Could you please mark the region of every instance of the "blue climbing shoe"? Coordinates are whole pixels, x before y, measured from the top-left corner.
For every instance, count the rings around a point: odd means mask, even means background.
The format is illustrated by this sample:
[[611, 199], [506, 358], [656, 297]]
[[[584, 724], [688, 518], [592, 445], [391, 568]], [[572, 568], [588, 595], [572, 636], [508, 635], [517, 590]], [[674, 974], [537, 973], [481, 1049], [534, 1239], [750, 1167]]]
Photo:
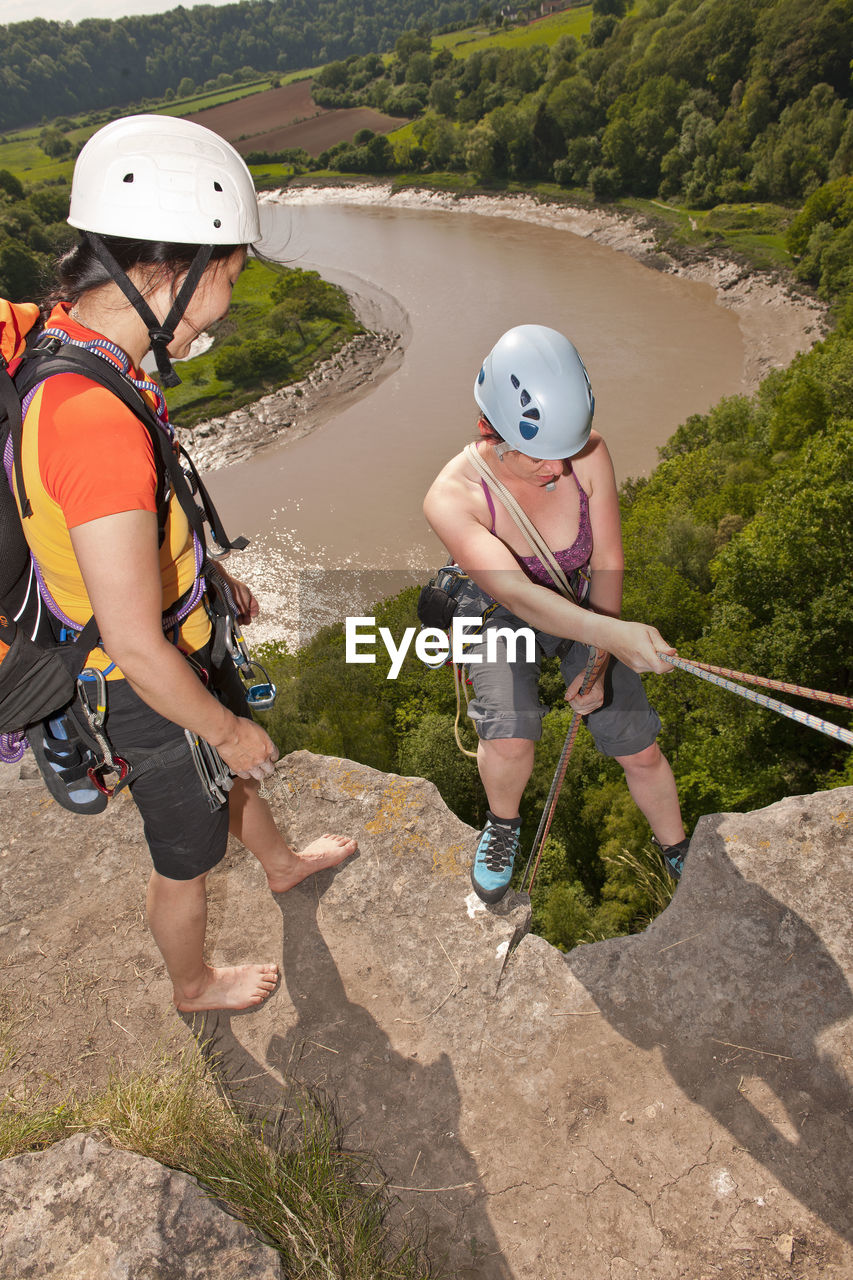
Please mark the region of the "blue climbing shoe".
[[487, 822], [480, 838], [471, 873], [473, 888], [481, 900], [490, 904], [498, 902], [506, 893], [510, 884], [515, 856], [518, 851], [521, 825], [521, 819], [501, 820], [488, 811]]
[[72, 812], [94, 814], [102, 812], [106, 809], [108, 797], [92, 780], [89, 771], [103, 763], [84, 739], [69, 708], [47, 719], [30, 726], [26, 730], [28, 741], [47, 787], [59, 804]]
[[686, 837], [675, 845], [664, 846], [653, 836], [653, 842], [660, 850], [663, 855], [667, 869], [674, 880], [679, 881], [682, 875], [685, 861], [689, 849], [690, 837]]

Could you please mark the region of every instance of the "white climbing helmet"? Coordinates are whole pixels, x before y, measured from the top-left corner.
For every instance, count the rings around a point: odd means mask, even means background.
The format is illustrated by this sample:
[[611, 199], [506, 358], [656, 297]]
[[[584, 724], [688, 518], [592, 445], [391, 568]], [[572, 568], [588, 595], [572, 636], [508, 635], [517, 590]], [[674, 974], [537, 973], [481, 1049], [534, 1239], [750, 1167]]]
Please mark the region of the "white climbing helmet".
[[257, 244], [262, 239], [254, 181], [245, 162], [232, 145], [207, 128], [187, 120], [163, 115], [143, 114], [117, 119], [93, 134], [81, 151], [74, 167], [68, 223], [78, 229], [102, 235], [178, 244], [243, 245]]
[[594, 412], [594, 398], [585, 366], [573, 344], [556, 330], [540, 325], [520, 325], [504, 333], [486, 357], [475, 381], [474, 395], [478, 405], [493, 427], [513, 449], [536, 459], [556, 459], [569, 457], [579, 452], [588, 441]]

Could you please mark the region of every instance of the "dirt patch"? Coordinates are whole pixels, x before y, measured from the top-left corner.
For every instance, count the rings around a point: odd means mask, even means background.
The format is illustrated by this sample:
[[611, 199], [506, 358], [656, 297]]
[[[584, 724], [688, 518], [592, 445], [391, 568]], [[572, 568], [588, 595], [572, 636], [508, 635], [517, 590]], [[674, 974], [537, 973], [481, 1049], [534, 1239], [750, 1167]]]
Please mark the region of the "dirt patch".
[[311, 95], [312, 80], [304, 79], [279, 88], [255, 94], [204, 110], [186, 118], [213, 130], [231, 142], [245, 136], [289, 124], [324, 110], [315, 103]]
[[352, 108], [319, 112], [313, 118], [236, 141], [235, 146], [244, 154], [254, 150], [274, 152], [290, 148], [302, 148], [310, 155], [316, 157], [323, 151], [341, 142], [351, 142], [360, 129], [369, 129], [378, 134], [386, 134], [406, 123], [404, 119], [384, 115], [370, 108], [358, 107]]
[[364, 107], [328, 110], [317, 105], [311, 95], [311, 80], [302, 80], [280, 88], [260, 93], [200, 112], [187, 118], [213, 130], [232, 143], [244, 154], [253, 151], [275, 152], [291, 148], [302, 148], [314, 157], [340, 142], [351, 141], [359, 130], [367, 128], [382, 135], [402, 126], [407, 121]]

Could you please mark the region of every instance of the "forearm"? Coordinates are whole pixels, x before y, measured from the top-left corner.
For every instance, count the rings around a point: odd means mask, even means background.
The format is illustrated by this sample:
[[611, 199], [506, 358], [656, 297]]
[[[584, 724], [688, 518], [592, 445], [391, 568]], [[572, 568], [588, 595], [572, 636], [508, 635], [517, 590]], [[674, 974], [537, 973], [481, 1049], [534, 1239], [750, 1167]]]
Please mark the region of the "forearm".
[[591, 566], [590, 590], [588, 600], [589, 607], [597, 613], [616, 619], [621, 617], [624, 571], [621, 567], [612, 568]]
[[237, 719], [205, 686], [181, 652], [163, 637], [144, 647], [115, 641], [106, 650], [121, 670], [134, 690], [145, 703], [165, 718], [192, 731], [218, 747], [233, 738]]
[[656, 630], [642, 623], [627, 622], [574, 604], [550, 589], [533, 583], [518, 571], [503, 571], [475, 575], [484, 590], [531, 626], [546, 633], [577, 641], [605, 651], [636, 671], [653, 671], [661, 673], [671, 668], [657, 654], [670, 648]]
[[607, 639], [618, 633], [619, 623], [605, 612], [598, 613], [590, 609], [574, 604], [554, 590], [531, 582], [520, 570], [501, 574], [490, 574], [489, 593], [512, 612], [536, 629], [549, 634], [608, 649]]

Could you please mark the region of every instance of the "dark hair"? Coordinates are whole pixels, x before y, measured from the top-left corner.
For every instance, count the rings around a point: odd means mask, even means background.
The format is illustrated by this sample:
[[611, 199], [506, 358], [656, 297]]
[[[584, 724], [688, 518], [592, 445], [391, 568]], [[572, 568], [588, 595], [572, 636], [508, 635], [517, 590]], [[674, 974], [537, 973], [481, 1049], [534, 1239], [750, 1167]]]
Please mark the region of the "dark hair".
[[[84, 234], [79, 242], [63, 255], [56, 264], [54, 286], [44, 301], [44, 310], [48, 311], [60, 301], [76, 303], [84, 293], [110, 283], [111, 277]], [[139, 266], [151, 266], [153, 280], [162, 273], [177, 275], [188, 270], [193, 261], [199, 246], [102, 236], [101, 239], [124, 272]], [[214, 262], [230, 258], [242, 245], [216, 245], [209, 261]]]
[[481, 430], [478, 437], [494, 443], [503, 443], [504, 439], [494, 428], [484, 413], [481, 412], [478, 421], [478, 429], [481, 424], [487, 428], [485, 432]]

